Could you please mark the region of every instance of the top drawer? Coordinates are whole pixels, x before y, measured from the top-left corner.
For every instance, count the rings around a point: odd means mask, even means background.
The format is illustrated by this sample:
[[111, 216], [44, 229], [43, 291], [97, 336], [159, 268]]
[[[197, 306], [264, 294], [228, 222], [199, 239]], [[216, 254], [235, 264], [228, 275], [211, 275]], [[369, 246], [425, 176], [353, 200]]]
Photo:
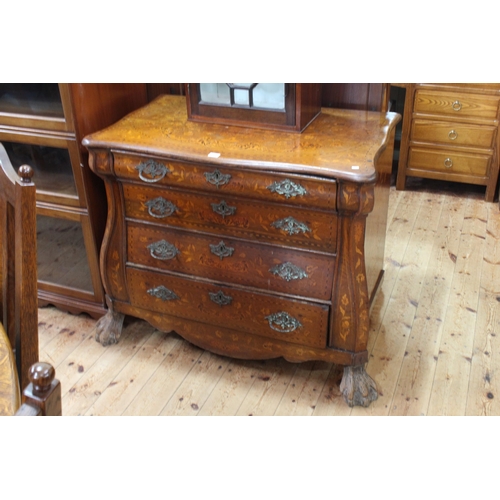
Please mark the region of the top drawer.
[[190, 163], [137, 155], [126, 153], [114, 152], [114, 172], [120, 178], [136, 180], [150, 186], [155, 185], [166, 185], [212, 192], [220, 194], [232, 194], [269, 201], [282, 201], [288, 204], [336, 210], [336, 181], [329, 179], [317, 179], [313, 177], [290, 174], [276, 174], [265, 172], [248, 171], [243, 168], [227, 168], [222, 166], [208, 165], [199, 165]]
[[491, 96], [464, 93], [426, 90], [417, 90], [415, 98], [414, 111], [418, 113], [436, 114], [456, 117], [473, 118], [488, 120], [496, 120], [498, 113], [499, 97]]

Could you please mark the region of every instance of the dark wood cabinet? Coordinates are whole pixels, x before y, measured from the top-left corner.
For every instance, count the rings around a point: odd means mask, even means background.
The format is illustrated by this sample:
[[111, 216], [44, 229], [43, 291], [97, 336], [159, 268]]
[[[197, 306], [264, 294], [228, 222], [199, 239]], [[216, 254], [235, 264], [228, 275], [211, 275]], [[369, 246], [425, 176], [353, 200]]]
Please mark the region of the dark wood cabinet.
[[295, 132], [302, 132], [319, 114], [321, 107], [321, 84], [314, 83], [187, 83], [186, 88], [188, 118], [194, 121], [262, 128]]
[[86, 312], [95, 317], [102, 316], [106, 311], [104, 294], [99, 272], [98, 255], [103, 235], [107, 208], [103, 182], [88, 168], [88, 151], [80, 145], [83, 136], [112, 124], [129, 112], [148, 103], [147, 84], [77, 84], [37, 83], [33, 84], [0, 84], [0, 140], [4, 145], [15, 168], [26, 162], [35, 170], [34, 181], [37, 187], [38, 277], [39, 305], [53, 304], [74, 313]]

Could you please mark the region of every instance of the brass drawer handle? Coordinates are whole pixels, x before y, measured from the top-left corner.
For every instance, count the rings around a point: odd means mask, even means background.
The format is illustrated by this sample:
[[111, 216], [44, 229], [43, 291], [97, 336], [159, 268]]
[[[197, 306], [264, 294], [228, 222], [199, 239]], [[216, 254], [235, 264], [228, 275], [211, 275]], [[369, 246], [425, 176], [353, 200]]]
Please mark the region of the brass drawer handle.
[[444, 161], [444, 166], [449, 169], [450, 168], [452, 168], [453, 164], [453, 163], [452, 159], [448, 157]]
[[232, 300], [233, 300], [231, 296], [226, 295], [221, 291], [216, 292], [218, 293], [209, 292], [210, 299], [215, 303], [222, 307], [223, 306], [231, 304]]
[[154, 199], [146, 201], [144, 204], [147, 207], [149, 215], [156, 218], [163, 218], [171, 216], [175, 212], [179, 210], [171, 201], [165, 200], [162, 196]]
[[179, 297], [171, 290], [162, 285], [159, 286], [148, 290], [147, 289], [147, 293], [152, 296], [164, 301], [173, 300], [179, 299]]
[[276, 228], [284, 231], [291, 235], [299, 233], [311, 232], [308, 226], [304, 223], [300, 222], [290, 216], [283, 219], [273, 222], [271, 225]]
[[452, 140], [456, 140], [458, 136], [458, 134], [455, 130], [451, 130], [448, 135], [449, 139]]
[[275, 313], [265, 317], [266, 320], [268, 320], [270, 328], [281, 333], [288, 333], [293, 331], [302, 326], [302, 325], [298, 320], [294, 318], [286, 312], [282, 311], [283, 312]]
[[453, 102], [452, 107], [453, 110], [458, 112], [459, 111], [462, 109], [462, 103], [461, 105], [460, 101], [456, 100], [457, 101]]
[[230, 206], [224, 201], [221, 201], [219, 204], [213, 203], [211, 205], [214, 212], [220, 215], [224, 218], [227, 216], [232, 215], [236, 212], [236, 207]]
[[272, 184], [267, 187], [271, 192], [275, 192], [288, 198], [298, 196], [302, 196], [308, 193], [307, 192], [306, 189], [299, 185], [288, 179], [281, 181], [276, 181]]
[[180, 252], [175, 246], [168, 242], [164, 240], [160, 240], [147, 246], [149, 250], [152, 257], [159, 260], [169, 260], [175, 258]]
[[230, 247], [227, 247], [223, 241], [220, 241], [218, 245], [209, 244], [211, 252], [212, 253], [217, 256], [222, 260], [223, 258], [232, 256], [233, 252], [234, 252], [234, 248]]
[[147, 160], [146, 162], [142, 162], [134, 168], [139, 171], [139, 178], [145, 182], [150, 183], [154, 183], [159, 181], [163, 179], [167, 173], [170, 173], [170, 170], [163, 164], [157, 162], [153, 160]]
[[278, 276], [288, 282], [294, 280], [308, 278], [308, 274], [304, 270], [297, 266], [289, 262], [286, 262], [275, 266], [268, 270], [274, 275]]
[[213, 172], [208, 172], [204, 173], [206, 179], [209, 184], [215, 185], [218, 189], [221, 185], [225, 185], [228, 184], [231, 178], [231, 174], [223, 174], [217, 169]]

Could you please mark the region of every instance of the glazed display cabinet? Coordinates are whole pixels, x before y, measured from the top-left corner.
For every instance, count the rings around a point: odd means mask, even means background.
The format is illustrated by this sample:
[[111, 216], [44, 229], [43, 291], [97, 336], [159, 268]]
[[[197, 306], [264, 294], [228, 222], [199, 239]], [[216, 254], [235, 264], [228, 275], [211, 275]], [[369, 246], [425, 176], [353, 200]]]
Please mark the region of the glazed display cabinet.
[[102, 316], [106, 310], [104, 295], [98, 264], [98, 255], [103, 235], [107, 208], [102, 181], [90, 171], [87, 160], [88, 156], [81, 144], [82, 136], [107, 126], [147, 102], [147, 84], [139, 84], [1, 83], [0, 88], [0, 141], [4, 146], [14, 167], [27, 163], [35, 170], [34, 179], [37, 189], [38, 296], [40, 306], [51, 304], [73, 313], [85, 312], [96, 318]]

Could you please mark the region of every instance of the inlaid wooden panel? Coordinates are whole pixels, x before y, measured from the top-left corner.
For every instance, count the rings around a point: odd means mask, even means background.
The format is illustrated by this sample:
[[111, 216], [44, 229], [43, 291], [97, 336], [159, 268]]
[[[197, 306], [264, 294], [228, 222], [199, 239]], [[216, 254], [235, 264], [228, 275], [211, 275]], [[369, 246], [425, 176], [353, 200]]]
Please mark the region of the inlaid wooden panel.
[[[288, 294], [327, 300], [331, 299], [333, 273], [335, 257], [270, 245], [265, 245], [232, 238], [189, 233], [150, 225], [146, 227], [138, 223], [128, 222], [127, 227], [127, 254], [129, 262], [154, 268], [259, 288]], [[166, 247], [170, 249], [170, 253], [158, 253]]]
[[[221, 194], [217, 196], [185, 191], [158, 189], [122, 183], [125, 202], [125, 213], [126, 217], [182, 228], [216, 233], [220, 235], [235, 236], [248, 239], [271, 242], [334, 253], [336, 249], [337, 227], [337, 217], [333, 214], [317, 211], [317, 212], [279, 204], [266, 204], [239, 198], [235, 198]], [[169, 205], [168, 215], [164, 216], [162, 211], [151, 207], [151, 203], [159, 198]]]
[[[302, 176], [294, 174], [281, 175], [270, 172], [262, 172], [248, 171], [220, 166], [201, 165], [152, 157], [114, 152], [114, 171], [118, 177], [142, 182], [149, 182], [157, 186], [168, 186], [183, 187], [192, 190], [200, 190], [225, 194], [229, 194], [296, 205], [304, 205], [332, 210], [336, 210], [336, 198], [337, 182], [332, 179], [317, 179], [311, 176]], [[150, 174], [140, 171], [140, 166], [150, 162], [166, 167], [165, 175], [152, 178]], [[142, 181], [141, 174], [146, 180]]]
[[[149, 272], [127, 267], [127, 277], [132, 305], [149, 310], [233, 329], [303, 345], [322, 348], [326, 346], [329, 307], [303, 301], [285, 299], [263, 294], [250, 292], [227, 286], [221, 286], [203, 281], [187, 279], [157, 272]], [[220, 294], [219, 303], [215, 302], [210, 294]]]

